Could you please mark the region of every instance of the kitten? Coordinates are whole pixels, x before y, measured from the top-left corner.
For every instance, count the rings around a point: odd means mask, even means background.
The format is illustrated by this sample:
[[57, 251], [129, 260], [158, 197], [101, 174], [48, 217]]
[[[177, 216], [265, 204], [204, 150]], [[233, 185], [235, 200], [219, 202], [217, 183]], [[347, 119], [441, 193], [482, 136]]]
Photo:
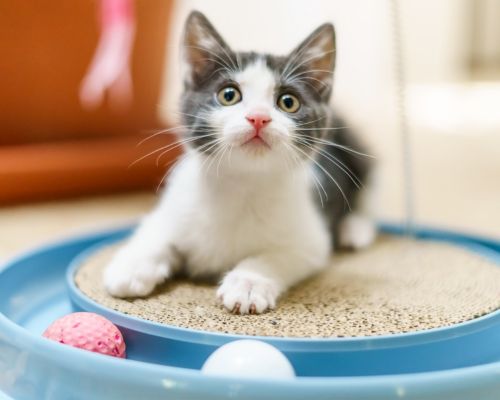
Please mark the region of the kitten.
[[360, 147], [351, 134], [335, 116], [329, 106], [335, 60], [335, 36], [332, 24], [321, 25], [287, 57], [253, 53], [234, 53], [204, 16], [195, 10], [187, 19], [183, 42], [187, 71], [184, 78], [185, 88], [181, 101], [184, 123], [187, 127], [186, 154], [173, 169], [163, 196], [155, 210], [145, 217], [127, 244], [116, 255], [104, 272], [104, 282], [109, 294], [119, 297], [147, 296], [159, 284], [180, 271], [194, 278], [225, 273], [217, 293], [222, 304], [230, 311], [241, 314], [260, 313], [275, 307], [278, 297], [290, 287], [327, 266], [332, 246], [364, 247], [374, 239], [375, 231], [371, 221], [350, 212], [349, 206], [355, 203], [361, 180], [365, 179], [369, 169], [366, 157], [359, 153]]

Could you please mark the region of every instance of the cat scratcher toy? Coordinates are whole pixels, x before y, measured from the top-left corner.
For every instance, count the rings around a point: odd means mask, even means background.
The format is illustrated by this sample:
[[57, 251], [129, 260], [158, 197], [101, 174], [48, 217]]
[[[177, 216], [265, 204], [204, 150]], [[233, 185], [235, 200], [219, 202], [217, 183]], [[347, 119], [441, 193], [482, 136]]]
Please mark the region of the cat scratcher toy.
[[[130, 228], [78, 237], [40, 248], [19, 257], [0, 268], [0, 399], [72, 399], [76, 400], [155, 399], [217, 400], [228, 399], [345, 399], [496, 400], [500, 395], [500, 241], [451, 232], [415, 228], [412, 222], [410, 156], [404, 113], [400, 112], [406, 154], [408, 222], [406, 227], [382, 226], [384, 234], [372, 248], [353, 255], [337, 255], [333, 266], [289, 292], [281, 301], [278, 309], [261, 315], [237, 316], [227, 313], [215, 302], [214, 286], [177, 280], [167, 283], [146, 299], [119, 300], [108, 296], [102, 287], [101, 271], [111, 254], [130, 233]], [[96, 313], [110, 321], [118, 328], [126, 343], [126, 359], [97, 354], [48, 340], [42, 336], [49, 326], [53, 328], [47, 336], [59, 340], [59, 318], [77, 311]], [[79, 315], [63, 320], [65, 328], [76, 329], [70, 343], [78, 342]], [[85, 328], [86, 335], [102, 334], [102, 327], [95, 327], [95, 317]], [[237, 374], [212, 374], [228, 364], [241, 369]], [[261, 372], [254, 360], [257, 355], [266, 359]], [[244, 367], [237, 367], [232, 357], [242, 357]], [[275, 366], [282, 371], [274, 370], [262, 377], [268, 367]], [[402, 68], [398, 68], [399, 83], [402, 89]], [[120, 333], [111, 324], [107, 332]], [[233, 342], [250, 338], [260, 342]], [[404, 103], [404, 91], [400, 90], [400, 104]], [[99, 336], [91, 342], [99, 347]]]
[[[166, 398], [199, 399], [302, 399], [306, 398], [397, 399], [497, 399], [500, 392], [500, 295], [500, 241], [426, 229], [414, 231], [418, 239], [410, 241], [399, 235], [385, 236], [371, 249], [353, 256], [340, 256], [337, 267], [327, 270], [322, 277], [310, 280], [284, 298], [276, 311], [258, 316], [236, 316], [227, 314], [213, 301], [213, 287], [178, 281], [161, 288], [148, 300], [118, 300], [107, 297], [96, 277], [111, 248], [131, 232], [127, 229], [76, 238], [35, 250], [8, 263], [0, 270], [0, 388], [13, 399], [162, 399]], [[200, 371], [207, 358], [222, 344], [249, 337], [270, 343], [287, 357], [297, 374], [297, 378], [279, 379], [210, 376]], [[119, 327], [127, 344], [127, 360], [104, 356], [57, 343], [42, 337], [42, 333], [55, 319], [75, 311], [91, 311], [106, 317]], [[397, 233], [398, 227], [387, 226], [385, 232]], [[426, 274], [415, 274], [416, 267], [426, 269]]]

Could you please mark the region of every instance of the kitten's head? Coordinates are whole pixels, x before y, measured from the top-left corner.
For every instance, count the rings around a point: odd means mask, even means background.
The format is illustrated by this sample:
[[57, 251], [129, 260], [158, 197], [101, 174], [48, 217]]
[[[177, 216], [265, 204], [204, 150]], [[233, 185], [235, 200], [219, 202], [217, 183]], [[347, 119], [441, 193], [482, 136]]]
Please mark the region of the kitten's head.
[[332, 24], [324, 24], [318, 28], [287, 56], [275, 56], [266, 54], [233, 52], [202, 13], [194, 11], [187, 19], [183, 42], [183, 52], [187, 70], [184, 77], [185, 90], [182, 99], [183, 122], [188, 127], [189, 145], [201, 153], [220, 160], [230, 153], [234, 163], [249, 170], [255, 170], [284, 167], [308, 159], [313, 138], [321, 136], [321, 128], [325, 126], [327, 117], [326, 111], [332, 87], [333, 72], [335, 61], [335, 34]]

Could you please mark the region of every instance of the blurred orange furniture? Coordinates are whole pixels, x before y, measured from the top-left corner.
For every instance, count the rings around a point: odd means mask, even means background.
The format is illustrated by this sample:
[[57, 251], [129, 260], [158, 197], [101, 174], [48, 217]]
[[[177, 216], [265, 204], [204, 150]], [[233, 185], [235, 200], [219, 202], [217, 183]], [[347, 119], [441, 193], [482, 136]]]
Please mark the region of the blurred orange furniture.
[[88, 0], [53, 0], [45, 2], [28, 0], [5, 2], [0, 6], [0, 204], [22, 201], [153, 187], [158, 184], [165, 170], [155, 165], [155, 157], [150, 157], [128, 169], [133, 161], [172, 140], [169, 135], [160, 135], [137, 148], [137, 144], [150, 131], [161, 127], [157, 115], [160, 91], [164, 68], [166, 43], [172, 6], [171, 0], [135, 1], [137, 29], [132, 61], [134, 100], [132, 106], [124, 113], [118, 113], [105, 105], [94, 111], [83, 110], [79, 102], [78, 91], [83, 77], [92, 59], [98, 39], [97, 2]]

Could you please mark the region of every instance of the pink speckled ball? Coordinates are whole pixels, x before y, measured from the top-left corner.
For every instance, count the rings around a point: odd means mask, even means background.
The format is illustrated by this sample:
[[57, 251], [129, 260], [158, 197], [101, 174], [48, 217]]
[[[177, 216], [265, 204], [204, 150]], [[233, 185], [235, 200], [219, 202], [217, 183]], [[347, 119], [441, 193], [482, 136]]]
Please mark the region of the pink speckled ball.
[[44, 337], [58, 342], [82, 349], [121, 358], [126, 358], [125, 354], [126, 346], [121, 333], [115, 325], [105, 318], [97, 314], [86, 312], [77, 312], [65, 316], [57, 320], [49, 326], [43, 334]]

